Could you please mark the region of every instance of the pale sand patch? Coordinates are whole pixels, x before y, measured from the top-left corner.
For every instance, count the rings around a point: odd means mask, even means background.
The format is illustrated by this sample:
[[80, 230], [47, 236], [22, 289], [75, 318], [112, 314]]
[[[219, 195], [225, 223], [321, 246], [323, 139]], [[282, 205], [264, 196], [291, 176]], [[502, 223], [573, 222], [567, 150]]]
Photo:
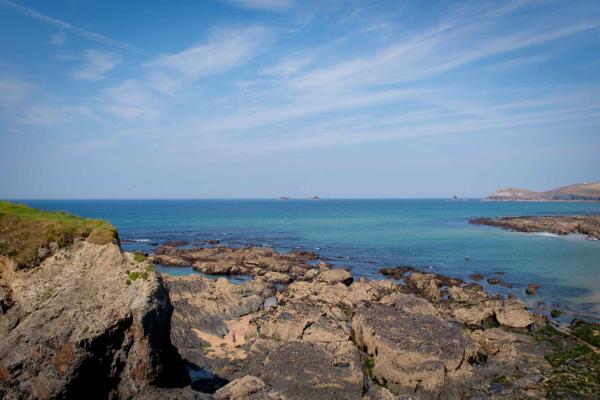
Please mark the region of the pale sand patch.
[[239, 348], [246, 343], [248, 339], [256, 336], [256, 327], [250, 324], [253, 315], [249, 315], [238, 318], [224, 321], [229, 332], [223, 337], [210, 334], [193, 328], [194, 333], [203, 340], [207, 342], [210, 347], [206, 353], [206, 357], [217, 358], [225, 357], [233, 359], [244, 359], [246, 356], [246, 352]]

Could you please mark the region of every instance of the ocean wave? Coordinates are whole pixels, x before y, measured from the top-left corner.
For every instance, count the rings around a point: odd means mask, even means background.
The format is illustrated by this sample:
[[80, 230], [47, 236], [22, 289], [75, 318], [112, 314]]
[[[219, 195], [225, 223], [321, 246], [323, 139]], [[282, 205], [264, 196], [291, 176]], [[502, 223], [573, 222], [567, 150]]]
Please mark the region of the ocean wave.
[[538, 233], [534, 233], [539, 236], [552, 237], [559, 237], [559, 235], [557, 234], [552, 233], [548, 232], [536, 232]]

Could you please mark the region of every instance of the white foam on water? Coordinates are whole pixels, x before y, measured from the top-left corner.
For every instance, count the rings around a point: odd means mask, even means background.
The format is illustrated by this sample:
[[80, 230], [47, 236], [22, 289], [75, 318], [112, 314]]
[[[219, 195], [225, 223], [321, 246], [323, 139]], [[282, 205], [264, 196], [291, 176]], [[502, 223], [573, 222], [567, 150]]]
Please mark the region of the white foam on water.
[[539, 233], [534, 233], [539, 236], [552, 237], [561, 237], [558, 235], [553, 233], [547, 232], [537, 232]]

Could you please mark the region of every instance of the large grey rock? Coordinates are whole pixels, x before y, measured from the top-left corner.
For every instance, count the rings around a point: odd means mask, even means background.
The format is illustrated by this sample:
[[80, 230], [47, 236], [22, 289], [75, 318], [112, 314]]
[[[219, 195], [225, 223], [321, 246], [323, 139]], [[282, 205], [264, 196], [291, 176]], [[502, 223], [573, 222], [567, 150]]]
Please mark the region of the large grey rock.
[[[166, 289], [158, 276], [152, 271], [147, 271], [148, 264], [135, 262], [131, 254], [124, 254], [116, 244], [99, 245], [88, 242], [79, 242], [50, 254], [38, 267], [18, 270], [10, 259], [0, 258], [0, 267], [3, 285], [10, 288], [12, 306], [1, 316], [0, 335], [0, 397], [7, 399], [32, 398], [76, 398], [117, 396], [125, 398], [135, 395], [149, 385], [186, 384], [188, 380], [183, 363], [169, 340], [171, 307]], [[140, 277], [126, 286], [127, 272], [140, 272]]]
[[351, 341], [326, 343], [311, 341], [291, 341], [287, 342], [274, 342], [270, 344], [272, 348], [267, 352], [260, 369], [256, 372], [260, 378], [274, 390], [288, 400], [319, 399], [339, 399], [358, 400], [362, 398], [364, 379], [361, 369], [359, 353]]
[[423, 399], [460, 398], [460, 384], [473, 373], [468, 360], [476, 351], [474, 343], [458, 328], [444, 321], [433, 307], [428, 303], [411, 295], [395, 294], [386, 298], [382, 302], [362, 306], [353, 317], [352, 324], [355, 343], [372, 358], [374, 365], [370, 371], [373, 379], [397, 394], [411, 394]]

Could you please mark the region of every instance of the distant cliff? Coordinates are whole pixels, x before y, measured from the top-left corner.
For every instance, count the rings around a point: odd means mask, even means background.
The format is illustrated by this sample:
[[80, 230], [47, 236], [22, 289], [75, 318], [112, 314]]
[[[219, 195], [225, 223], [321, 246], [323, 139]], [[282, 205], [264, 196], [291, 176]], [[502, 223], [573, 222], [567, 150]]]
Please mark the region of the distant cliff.
[[554, 189], [543, 192], [538, 192], [525, 189], [515, 188], [507, 188], [498, 190], [486, 198], [486, 200], [503, 201], [547, 201], [551, 200], [558, 201], [600, 201], [600, 182], [594, 182], [592, 183], [575, 184]]

